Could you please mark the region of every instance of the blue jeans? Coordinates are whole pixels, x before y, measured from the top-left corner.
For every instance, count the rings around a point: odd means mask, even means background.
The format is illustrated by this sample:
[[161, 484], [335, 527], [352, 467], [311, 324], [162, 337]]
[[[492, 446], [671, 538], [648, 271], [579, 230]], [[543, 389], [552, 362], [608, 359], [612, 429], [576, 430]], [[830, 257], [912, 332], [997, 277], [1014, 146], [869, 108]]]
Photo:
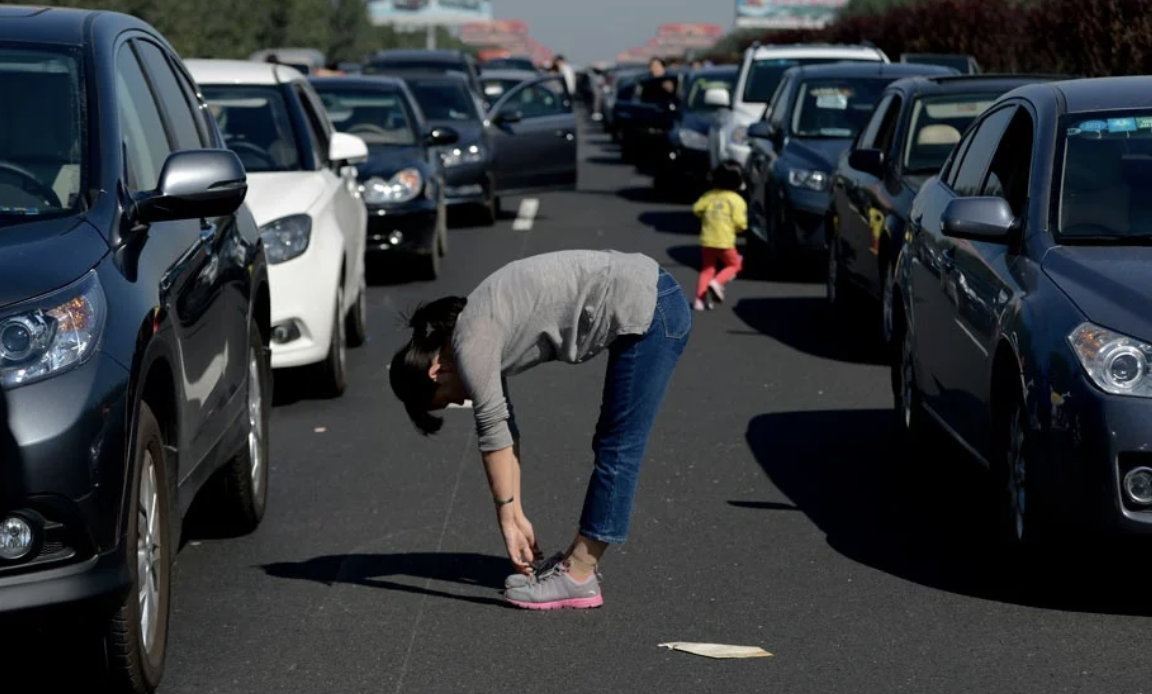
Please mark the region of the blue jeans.
[[627, 537], [640, 469], [648, 440], [664, 395], [679, 358], [686, 347], [692, 328], [692, 311], [684, 292], [673, 277], [661, 268], [659, 275], [656, 307], [651, 325], [645, 334], [618, 338], [610, 347], [601, 411], [593, 443], [595, 466], [587, 491], [580, 523], [580, 532], [585, 537], [607, 543], [623, 543]]

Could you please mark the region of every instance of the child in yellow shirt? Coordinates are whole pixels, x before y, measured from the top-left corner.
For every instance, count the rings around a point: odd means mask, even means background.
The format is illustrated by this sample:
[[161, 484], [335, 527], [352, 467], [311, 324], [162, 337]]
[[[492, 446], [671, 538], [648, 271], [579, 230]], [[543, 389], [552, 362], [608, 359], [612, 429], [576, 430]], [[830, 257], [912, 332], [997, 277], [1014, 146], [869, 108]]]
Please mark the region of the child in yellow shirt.
[[[727, 160], [720, 164], [711, 174], [712, 187], [694, 204], [693, 211], [702, 221], [700, 240], [702, 259], [702, 269], [699, 278], [694, 308], [698, 310], [713, 309], [713, 300], [721, 303], [724, 299], [724, 286], [737, 276], [742, 267], [742, 258], [736, 249], [736, 235], [747, 230], [747, 205], [741, 193], [743, 186], [742, 168], [735, 161]], [[724, 267], [717, 273], [716, 266], [718, 262]]]

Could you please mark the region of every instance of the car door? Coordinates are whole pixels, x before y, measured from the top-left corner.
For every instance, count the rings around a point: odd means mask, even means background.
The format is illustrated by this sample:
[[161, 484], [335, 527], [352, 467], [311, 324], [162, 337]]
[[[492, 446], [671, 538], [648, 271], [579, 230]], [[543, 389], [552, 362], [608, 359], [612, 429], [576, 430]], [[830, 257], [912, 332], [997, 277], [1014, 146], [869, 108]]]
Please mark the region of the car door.
[[874, 275], [876, 265], [874, 231], [876, 227], [874, 211], [878, 203], [877, 188], [883, 185], [875, 173], [855, 169], [848, 162], [853, 151], [881, 149], [883, 142], [890, 142], [902, 109], [902, 99], [898, 93], [890, 92], [877, 106], [870, 121], [854, 144], [843, 156], [841, 167], [834, 183], [833, 198], [836, 209], [839, 235], [837, 252], [843, 276], [862, 286], [869, 283]]
[[[220, 269], [219, 245], [221, 236], [219, 220], [182, 220], [152, 224], [139, 263], [158, 274], [160, 309], [171, 314], [182, 406], [178, 415], [180, 436], [179, 479], [183, 480], [202, 461], [226, 430], [229, 423], [226, 405], [233, 387], [227, 375], [230, 358], [226, 300]], [[176, 150], [202, 148], [201, 136], [186, 105], [168, 103], [172, 84], [163, 79], [162, 62], [157, 64], [156, 45], [138, 38], [119, 47], [116, 60], [117, 102], [129, 190], [135, 192], [154, 190], [167, 155]], [[140, 56], [150, 64], [147, 75]]]
[[[967, 441], [981, 451], [988, 451], [990, 374], [998, 336], [998, 318], [1003, 309], [1024, 288], [1017, 278], [1019, 264], [1029, 262], [1021, 253], [1021, 245], [956, 239], [952, 271], [954, 323], [958, 332], [951, 368], [955, 373], [955, 429]], [[1015, 111], [992, 156], [978, 195], [1000, 197], [1008, 201], [1016, 218], [1026, 224], [1026, 210], [1033, 166], [1034, 120], [1027, 108], [1019, 107]], [[1027, 228], [1017, 229], [1018, 239], [1026, 236]]]
[[488, 115], [494, 146], [494, 184], [497, 194], [536, 192], [556, 190], [575, 190], [577, 183], [577, 123], [571, 100], [567, 93], [561, 76], [551, 76], [516, 86], [499, 100]]
[[968, 344], [976, 339], [958, 319], [956, 294], [959, 289], [955, 267], [957, 241], [942, 235], [940, 220], [947, 205], [953, 198], [978, 195], [996, 148], [1017, 107], [1010, 105], [986, 114], [957, 146], [958, 155], [944, 182], [930, 186], [926, 195], [920, 196], [912, 222], [915, 227], [916, 261], [913, 266], [911, 309], [914, 313], [917, 360], [923, 372], [917, 376], [927, 405], [957, 432], [957, 419], [966, 409], [960, 403], [966, 392], [962, 381], [964, 372], [955, 356], [971, 348]]

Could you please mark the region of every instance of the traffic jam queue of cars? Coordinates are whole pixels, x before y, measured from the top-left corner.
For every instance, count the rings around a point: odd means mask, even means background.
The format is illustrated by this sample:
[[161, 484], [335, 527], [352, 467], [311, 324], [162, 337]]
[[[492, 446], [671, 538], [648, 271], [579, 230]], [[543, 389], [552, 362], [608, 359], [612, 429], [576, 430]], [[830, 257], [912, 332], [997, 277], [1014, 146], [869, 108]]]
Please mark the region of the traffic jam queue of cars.
[[461, 202], [492, 211], [501, 195], [576, 187], [576, 126], [571, 97], [559, 76], [529, 75], [524, 85], [506, 82], [487, 106], [478, 79], [424, 80], [436, 67], [422, 66], [420, 91], [408, 87], [407, 74], [309, 78], [287, 65], [252, 61], [182, 60], [162, 34], [138, 18], [112, 12], [0, 6], [0, 95], [13, 95], [0, 110], [0, 393], [0, 635], [59, 629], [92, 655], [110, 692], [153, 692], [164, 675], [172, 600], [172, 571], [185, 517], [195, 500], [210, 497], [212, 516], [232, 536], [258, 528], [267, 502], [272, 376], [290, 368], [312, 372], [302, 382], [322, 397], [338, 397], [349, 387], [344, 353], [367, 340], [366, 256], [381, 253], [420, 259], [424, 277], [435, 277], [448, 247], [445, 205], [453, 203], [453, 169], [466, 170], [480, 189]]

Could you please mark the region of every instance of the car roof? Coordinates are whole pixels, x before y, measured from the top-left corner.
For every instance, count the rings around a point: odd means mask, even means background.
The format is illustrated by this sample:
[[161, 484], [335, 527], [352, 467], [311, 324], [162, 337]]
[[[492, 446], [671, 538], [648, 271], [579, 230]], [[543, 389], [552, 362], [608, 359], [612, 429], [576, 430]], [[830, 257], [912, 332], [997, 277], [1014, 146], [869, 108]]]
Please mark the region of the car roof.
[[860, 62], [860, 61], [797, 66], [788, 69], [801, 78], [839, 78], [862, 77], [897, 77], [917, 75], [959, 75], [955, 69], [942, 66], [908, 63]]
[[428, 83], [434, 83], [438, 82], [447, 84], [451, 83], [460, 85], [469, 88], [470, 82], [468, 76], [458, 73], [445, 73], [429, 71], [400, 71], [394, 76], [407, 82], [411, 80]]
[[1057, 91], [1062, 96], [1064, 103], [1064, 112], [1069, 113], [1126, 109], [1133, 108], [1152, 108], [1152, 76], [1126, 76], [1085, 79], [1068, 79], [1049, 83], [1043, 86]]
[[318, 88], [329, 86], [341, 86], [378, 88], [384, 91], [401, 91], [404, 87], [404, 81], [398, 77], [383, 75], [355, 75], [353, 76], [319, 76], [309, 77], [309, 81]]
[[921, 95], [928, 94], [957, 94], [987, 92], [987, 91], [1005, 93], [1021, 87], [1036, 83], [1064, 79], [1058, 76], [1037, 74], [985, 73], [973, 75], [919, 75], [903, 78], [892, 83], [889, 87], [899, 89], [909, 94]]
[[735, 65], [726, 65], [722, 66], [705, 67], [685, 73], [690, 77], [720, 75], [737, 75], [739, 72], [739, 66]]
[[114, 18], [128, 28], [150, 29], [146, 23], [130, 15], [108, 11], [64, 8], [2, 5], [0, 9], [0, 40], [77, 45], [82, 45], [88, 41], [87, 27], [98, 18]]
[[543, 76], [539, 73], [532, 71], [515, 69], [500, 68], [496, 69], [481, 69], [481, 78], [510, 79], [517, 79], [526, 80], [533, 79]]
[[753, 51], [754, 59], [778, 57], [793, 58], [820, 57], [844, 57], [849, 58], [872, 57], [879, 61], [883, 59], [884, 55], [877, 47], [860, 44], [826, 44], [807, 43], [803, 44], [775, 44], [755, 46], [749, 49]]
[[374, 54], [369, 62], [386, 62], [392, 60], [419, 60], [427, 62], [461, 62], [466, 58], [463, 52], [454, 50], [399, 49], [389, 49]]
[[188, 59], [184, 62], [195, 81], [202, 84], [278, 85], [298, 79], [304, 79], [304, 75], [296, 69], [285, 65], [239, 60], [207, 59]]

